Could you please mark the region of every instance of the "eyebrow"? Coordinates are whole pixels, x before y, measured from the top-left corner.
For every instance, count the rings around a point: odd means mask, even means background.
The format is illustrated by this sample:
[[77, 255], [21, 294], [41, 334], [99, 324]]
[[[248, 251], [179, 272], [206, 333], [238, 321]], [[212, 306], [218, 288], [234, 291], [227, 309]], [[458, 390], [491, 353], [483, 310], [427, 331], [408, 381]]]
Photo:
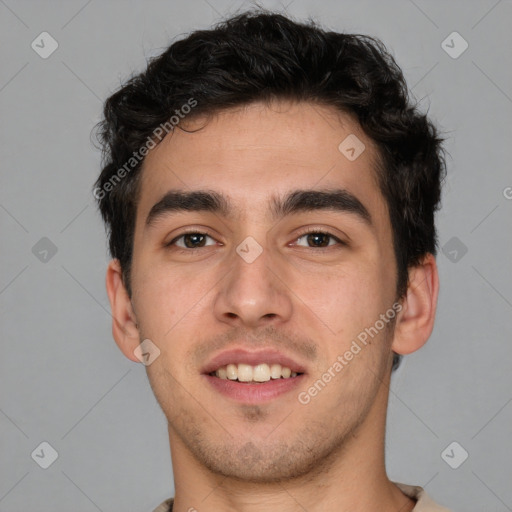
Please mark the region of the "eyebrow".
[[[274, 218], [281, 218], [296, 213], [321, 210], [348, 213], [354, 215], [369, 226], [373, 225], [369, 211], [357, 197], [345, 189], [326, 190], [295, 190], [282, 197], [273, 196], [270, 200], [270, 209]], [[146, 219], [146, 227], [153, 225], [158, 219], [174, 212], [184, 212], [189, 211], [196, 212], [203, 211], [215, 213], [227, 218], [233, 214], [233, 208], [228, 198], [221, 193], [209, 190], [187, 191], [171, 190], [164, 195], [151, 209]]]
[[146, 219], [146, 227], [153, 225], [160, 218], [172, 212], [199, 211], [205, 211], [219, 214], [225, 217], [229, 216], [232, 210], [229, 202], [223, 195], [213, 191], [192, 191], [192, 192], [172, 190], [166, 193], [151, 209]]
[[353, 214], [371, 227], [372, 221], [369, 211], [357, 197], [345, 189], [337, 189], [335, 190], [297, 190], [290, 193], [283, 198], [274, 197], [271, 202], [271, 208], [273, 215], [277, 218], [296, 213], [320, 210], [326, 210]]

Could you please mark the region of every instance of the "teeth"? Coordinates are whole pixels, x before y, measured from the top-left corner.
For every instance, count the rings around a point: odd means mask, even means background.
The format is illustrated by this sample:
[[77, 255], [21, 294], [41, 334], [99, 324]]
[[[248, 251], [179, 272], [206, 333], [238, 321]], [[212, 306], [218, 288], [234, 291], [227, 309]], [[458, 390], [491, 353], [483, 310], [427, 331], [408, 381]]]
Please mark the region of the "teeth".
[[249, 382], [253, 380], [253, 370], [252, 366], [245, 364], [238, 364], [238, 380], [242, 382]]
[[[228, 364], [226, 368], [227, 378], [230, 380], [237, 380], [238, 375], [237, 366], [233, 364]], [[216, 375], [217, 377], [222, 378], [222, 377], [219, 370], [217, 370]]]
[[270, 373], [270, 369], [268, 365], [268, 364], [263, 363], [258, 365], [254, 367], [253, 372], [253, 380], [257, 382], [264, 382], [269, 381], [271, 377]]
[[292, 372], [290, 368], [281, 366], [280, 364], [271, 364], [263, 363], [253, 366], [241, 363], [239, 364], [230, 364], [218, 368], [215, 372], [215, 376], [222, 379], [237, 380], [241, 382], [265, 382], [281, 378], [297, 377], [297, 372]]
[[272, 364], [270, 367], [270, 375], [272, 379], [277, 379], [281, 377], [281, 365], [277, 364]]

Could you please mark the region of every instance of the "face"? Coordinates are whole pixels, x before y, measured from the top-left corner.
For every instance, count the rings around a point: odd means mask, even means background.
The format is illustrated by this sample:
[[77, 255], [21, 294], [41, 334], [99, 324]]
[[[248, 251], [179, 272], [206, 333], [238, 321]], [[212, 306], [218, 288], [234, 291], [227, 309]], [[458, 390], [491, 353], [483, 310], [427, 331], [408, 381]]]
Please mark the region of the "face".
[[[171, 450], [187, 454], [214, 472], [255, 482], [275, 481], [305, 474], [312, 468], [327, 463], [328, 455], [343, 449], [367, 418], [381, 393], [383, 380], [388, 373], [393, 329], [389, 311], [395, 301], [396, 271], [389, 216], [376, 179], [376, 150], [354, 120], [331, 109], [307, 103], [278, 103], [269, 107], [259, 103], [220, 113], [208, 120], [189, 121], [186, 132], [177, 128], [145, 158], [136, 221], [132, 267], [132, 302], [141, 340], [149, 339], [160, 349], [160, 356], [146, 368], [151, 386], [168, 420]], [[337, 148], [350, 135], [355, 135], [366, 147], [354, 161], [350, 147]]]

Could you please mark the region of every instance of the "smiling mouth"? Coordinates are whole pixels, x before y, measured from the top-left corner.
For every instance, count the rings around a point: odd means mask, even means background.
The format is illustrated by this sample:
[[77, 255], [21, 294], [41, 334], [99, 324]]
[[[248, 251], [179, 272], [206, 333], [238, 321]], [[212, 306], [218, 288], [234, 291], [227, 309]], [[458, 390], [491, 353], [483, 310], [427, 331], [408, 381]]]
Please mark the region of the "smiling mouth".
[[216, 370], [209, 373], [210, 376], [219, 378], [223, 380], [229, 380], [244, 383], [262, 383], [274, 380], [295, 378], [303, 373], [292, 372], [290, 368], [276, 363], [271, 364], [263, 363], [252, 365], [241, 363], [232, 363], [220, 367]]

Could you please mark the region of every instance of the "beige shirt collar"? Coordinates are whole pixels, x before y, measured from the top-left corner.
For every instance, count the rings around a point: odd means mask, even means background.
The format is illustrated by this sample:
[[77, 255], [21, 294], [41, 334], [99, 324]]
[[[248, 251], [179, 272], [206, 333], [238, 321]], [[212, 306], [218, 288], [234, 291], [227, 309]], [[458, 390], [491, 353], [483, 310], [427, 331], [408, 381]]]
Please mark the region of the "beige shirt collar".
[[419, 486], [415, 486], [394, 482], [401, 491], [409, 497], [413, 499], [418, 500], [412, 512], [450, 512], [450, 510], [441, 506], [433, 501], [427, 494], [423, 488]]

